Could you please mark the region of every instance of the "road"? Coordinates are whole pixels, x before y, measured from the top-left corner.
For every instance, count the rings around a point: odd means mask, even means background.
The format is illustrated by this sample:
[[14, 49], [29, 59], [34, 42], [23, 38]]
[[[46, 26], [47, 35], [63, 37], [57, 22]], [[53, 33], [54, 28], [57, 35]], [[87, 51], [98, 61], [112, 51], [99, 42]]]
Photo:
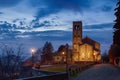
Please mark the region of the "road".
[[109, 64], [100, 64], [96, 65], [85, 71], [79, 74], [78, 75], [74, 80], [120, 80], [120, 69], [117, 68]]

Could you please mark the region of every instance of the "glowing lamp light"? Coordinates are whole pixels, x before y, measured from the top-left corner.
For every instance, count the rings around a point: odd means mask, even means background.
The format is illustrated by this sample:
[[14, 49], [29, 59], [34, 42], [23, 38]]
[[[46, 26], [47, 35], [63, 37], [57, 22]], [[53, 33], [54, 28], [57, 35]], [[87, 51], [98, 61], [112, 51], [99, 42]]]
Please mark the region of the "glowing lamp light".
[[32, 48], [31, 49], [32, 54], [36, 51], [34, 50], [36, 49]]
[[94, 52], [94, 56], [98, 55], [96, 54], [98, 53]]
[[66, 52], [62, 52], [63, 56], [65, 53]]

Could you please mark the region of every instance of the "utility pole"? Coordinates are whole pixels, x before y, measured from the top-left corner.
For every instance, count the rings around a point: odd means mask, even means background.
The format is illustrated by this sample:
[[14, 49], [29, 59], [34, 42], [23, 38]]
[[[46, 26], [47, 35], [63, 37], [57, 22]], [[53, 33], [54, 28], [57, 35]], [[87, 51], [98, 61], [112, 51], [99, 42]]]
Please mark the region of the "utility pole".
[[70, 80], [69, 70], [68, 57], [68, 50], [69, 46], [70, 45], [66, 44], [66, 71], [68, 79], [69, 80]]
[[32, 66], [33, 68], [34, 61], [35, 49], [33, 48], [31, 48], [32, 58]]

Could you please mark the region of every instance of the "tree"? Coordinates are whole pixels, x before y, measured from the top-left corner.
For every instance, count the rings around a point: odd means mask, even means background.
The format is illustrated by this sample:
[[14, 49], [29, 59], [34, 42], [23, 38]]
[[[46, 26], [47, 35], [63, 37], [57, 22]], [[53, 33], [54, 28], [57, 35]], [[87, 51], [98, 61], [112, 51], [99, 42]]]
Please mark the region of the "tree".
[[116, 16], [115, 25], [113, 26], [114, 30], [113, 41], [113, 44], [116, 44], [120, 46], [120, 0], [119, 0], [117, 4], [118, 6], [119, 7], [115, 8], [115, 12], [116, 10], [115, 15]]
[[44, 63], [48, 63], [46, 64], [51, 63], [52, 63], [53, 59], [53, 50], [54, 50], [51, 42], [46, 42], [43, 47], [42, 52], [43, 54], [41, 58], [42, 58], [42, 62]]
[[112, 44], [110, 49], [109, 52], [110, 63], [114, 64], [115, 59], [118, 57], [120, 57], [120, 0], [118, 0], [117, 6], [119, 7], [115, 8], [115, 12], [116, 10], [115, 15], [116, 16], [115, 25], [113, 27], [114, 31], [113, 40], [113, 44]]
[[44, 51], [41, 53], [45, 54], [49, 54], [53, 53], [53, 49], [54, 50], [51, 42], [46, 42], [43, 47], [42, 51]]
[[16, 76], [20, 75], [22, 67], [22, 61], [24, 57], [23, 56], [23, 52], [24, 54], [23, 49], [23, 45], [22, 44], [20, 45], [16, 48], [10, 47], [8, 45], [4, 45], [1, 47], [1, 51], [0, 52], [1, 52], [0, 61], [1, 73], [1, 77], [8, 77], [12, 79], [13, 78]]
[[35, 62], [39, 62], [40, 61], [40, 57], [42, 53], [42, 48], [38, 48], [35, 53], [34, 56], [34, 58]]
[[109, 59], [106, 49], [102, 56], [103, 63], [108, 63], [109, 61]]
[[57, 51], [59, 53], [60, 53], [66, 50], [66, 46], [64, 45], [60, 45]]

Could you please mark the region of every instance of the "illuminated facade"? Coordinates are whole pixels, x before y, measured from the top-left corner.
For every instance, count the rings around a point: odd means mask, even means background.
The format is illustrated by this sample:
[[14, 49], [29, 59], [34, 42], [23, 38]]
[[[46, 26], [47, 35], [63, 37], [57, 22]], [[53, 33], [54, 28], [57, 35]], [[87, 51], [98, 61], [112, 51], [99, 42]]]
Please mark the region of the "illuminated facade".
[[74, 61], [76, 62], [81, 61], [100, 61], [101, 60], [100, 51], [100, 44], [97, 42], [93, 40], [86, 36], [83, 40], [82, 37], [82, 22], [80, 21], [77, 21], [73, 22], [73, 42], [72, 40], [73, 44], [72, 47], [73, 45], [73, 58], [72, 56], [73, 60]]
[[[67, 59], [70, 64], [72, 57], [72, 50], [69, 46], [68, 49], [68, 51], [66, 51], [66, 46], [64, 44], [64, 46], [61, 50], [56, 53], [58, 54], [54, 54], [54, 58], [53, 56], [54, 60], [54, 63], [65, 63], [66, 61], [66, 56], [69, 56], [67, 58], [69, 59]], [[67, 52], [68, 55], [66, 55]]]
[[[72, 62], [72, 61], [76, 62], [83, 61], [99, 61], [101, 60], [100, 49], [100, 43], [97, 43], [99, 42], [93, 40], [86, 36], [86, 37], [82, 39], [82, 22], [80, 21], [75, 21], [77, 22], [73, 22], [73, 39], [72, 44], [73, 42], [72, 47], [72, 51], [69, 47], [68, 52], [68, 62]], [[53, 58], [54, 58], [54, 62], [57, 63], [62, 63], [66, 61], [66, 49], [64, 45], [64, 48], [59, 52], [56, 53], [58, 54], [55, 54]]]

